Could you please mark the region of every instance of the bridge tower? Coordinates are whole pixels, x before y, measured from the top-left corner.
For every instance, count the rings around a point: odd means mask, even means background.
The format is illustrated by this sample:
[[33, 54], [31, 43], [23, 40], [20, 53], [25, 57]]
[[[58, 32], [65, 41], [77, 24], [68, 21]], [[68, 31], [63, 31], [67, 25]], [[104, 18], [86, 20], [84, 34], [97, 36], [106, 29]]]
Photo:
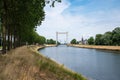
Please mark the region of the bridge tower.
[[58, 38], [59, 34], [65, 34], [66, 36], [66, 44], [68, 44], [68, 32], [56, 32], [56, 46], [58, 43]]

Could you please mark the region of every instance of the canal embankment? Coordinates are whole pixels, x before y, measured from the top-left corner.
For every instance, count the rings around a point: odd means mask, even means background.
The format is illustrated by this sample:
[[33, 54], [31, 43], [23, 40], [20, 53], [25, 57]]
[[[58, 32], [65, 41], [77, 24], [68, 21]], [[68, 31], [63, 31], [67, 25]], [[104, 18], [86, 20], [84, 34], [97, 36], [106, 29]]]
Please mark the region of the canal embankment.
[[48, 47], [56, 47], [58, 45], [54, 44], [46, 44], [43, 46]]
[[31, 45], [33, 46], [23, 46], [12, 50], [8, 52], [4, 55], [0, 55], [0, 80], [85, 80], [85, 78], [84, 78], [80, 75], [76, 73], [74, 73], [68, 70], [64, 69], [64, 66], [60, 65], [59, 65], [50, 59], [41, 55], [37, 50], [41, 48], [44, 48], [44, 46], [37, 46]]
[[69, 44], [69, 46], [81, 48], [83, 48], [96, 49], [107, 50], [120, 51], [120, 46], [104, 46], [98, 45], [100, 46], [96, 45], [98, 46], [94, 45], [79, 45], [73, 44]]

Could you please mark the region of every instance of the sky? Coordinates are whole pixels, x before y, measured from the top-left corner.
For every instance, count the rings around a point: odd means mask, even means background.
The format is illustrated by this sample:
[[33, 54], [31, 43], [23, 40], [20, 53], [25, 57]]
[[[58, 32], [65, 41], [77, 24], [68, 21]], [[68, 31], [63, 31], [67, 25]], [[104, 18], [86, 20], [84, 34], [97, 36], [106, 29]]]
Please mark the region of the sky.
[[[54, 8], [49, 7], [48, 5], [44, 8], [45, 12], [45, 19], [42, 23], [42, 25], [38, 26], [37, 31], [40, 35], [44, 36], [48, 39], [53, 38], [51, 39], [56, 39], [56, 32], [68, 32], [68, 40], [70, 41], [74, 38], [80, 41], [82, 37], [85, 39], [87, 39], [92, 36], [95, 37], [96, 34], [103, 34], [108, 31], [112, 31], [115, 28], [119, 26], [120, 26], [120, 0], [62, 0], [62, 3], [56, 3]], [[63, 43], [64, 43], [66, 39], [66, 35], [64, 34], [59, 34], [58, 36], [58, 40]]]

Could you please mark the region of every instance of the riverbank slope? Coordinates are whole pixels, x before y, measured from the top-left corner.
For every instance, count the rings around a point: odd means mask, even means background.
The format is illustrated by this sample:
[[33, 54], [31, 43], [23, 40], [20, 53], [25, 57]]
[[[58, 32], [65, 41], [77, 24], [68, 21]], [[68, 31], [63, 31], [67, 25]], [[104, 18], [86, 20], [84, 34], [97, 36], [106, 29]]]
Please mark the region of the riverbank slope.
[[69, 44], [69, 46], [71, 46], [81, 48], [87, 48], [96, 49], [109, 50], [120, 51], [120, 46], [102, 46], [98, 45], [100, 46], [92, 45], [81, 45]]
[[45, 46], [25, 46], [17, 48], [15, 50], [11, 50], [11, 51], [4, 55], [1, 55], [0, 53], [0, 80], [85, 80], [82, 76], [78, 74], [65, 69], [64, 70], [64, 66], [62, 64], [61, 66], [56, 63], [52, 61], [48, 58], [44, 57], [37, 52], [36, 50], [40, 48], [42, 48]]
[[46, 47], [56, 47], [58, 45], [54, 44], [45, 44]]

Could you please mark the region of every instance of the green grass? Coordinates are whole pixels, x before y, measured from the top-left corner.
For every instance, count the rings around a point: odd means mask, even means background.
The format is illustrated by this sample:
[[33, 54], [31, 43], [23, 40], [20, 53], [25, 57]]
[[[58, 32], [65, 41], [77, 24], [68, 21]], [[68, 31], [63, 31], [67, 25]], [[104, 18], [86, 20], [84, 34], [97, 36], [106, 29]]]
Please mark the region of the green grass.
[[86, 80], [83, 76], [79, 74], [67, 69], [67, 68], [64, 67], [64, 65], [61, 65], [50, 59], [43, 56], [43, 55], [36, 53], [35, 52], [35, 56], [38, 57], [39, 57], [36, 63], [37, 65], [38, 67], [39, 65], [39, 70], [41, 71], [45, 71], [50, 72], [56, 76], [57, 80]]

